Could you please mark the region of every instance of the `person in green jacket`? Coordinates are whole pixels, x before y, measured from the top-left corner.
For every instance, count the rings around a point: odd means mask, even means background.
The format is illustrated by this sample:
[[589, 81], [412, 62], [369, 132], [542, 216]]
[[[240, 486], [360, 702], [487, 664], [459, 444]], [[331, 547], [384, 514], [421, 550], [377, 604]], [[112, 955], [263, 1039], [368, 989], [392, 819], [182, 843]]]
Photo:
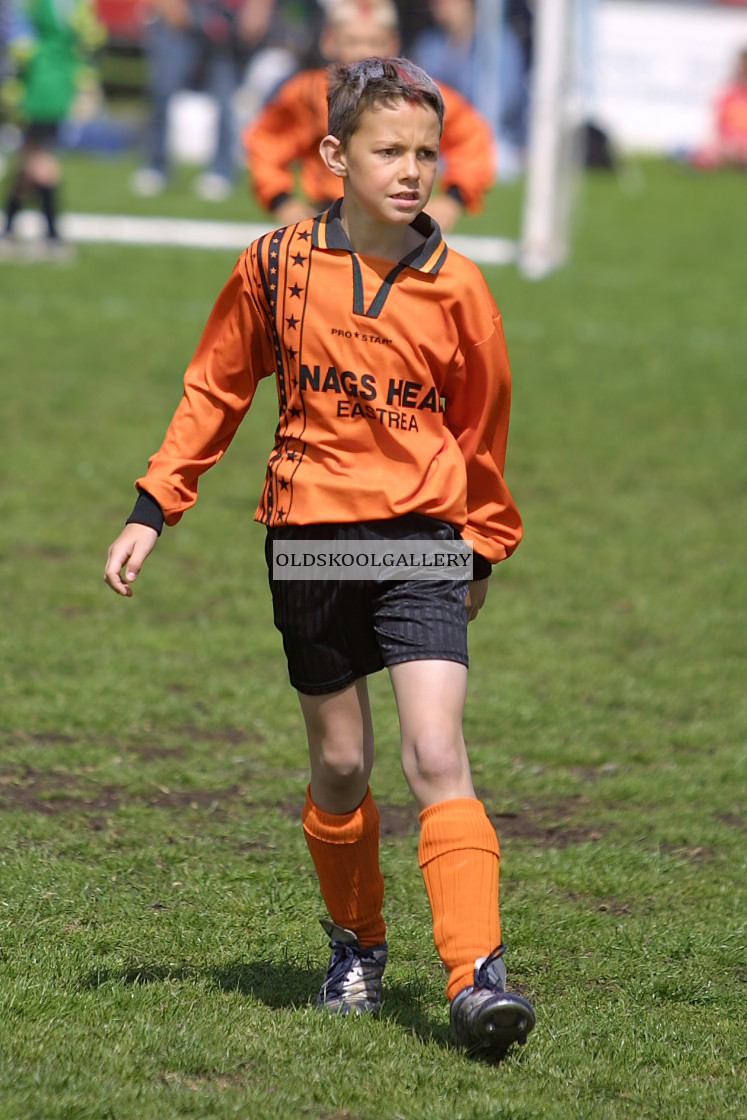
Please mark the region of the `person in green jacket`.
[[12, 102], [23, 129], [23, 141], [15, 170], [10, 174], [5, 203], [5, 228], [3, 239], [7, 245], [13, 245], [12, 230], [15, 217], [29, 199], [37, 197], [47, 225], [46, 247], [53, 253], [63, 254], [65, 249], [60, 239], [57, 220], [59, 188], [62, 175], [61, 165], [55, 153], [57, 130], [70, 111], [84, 67], [86, 54], [101, 43], [103, 34], [89, 0], [19, 0], [11, 22], [9, 51], [17, 77], [6, 90], [6, 99]]

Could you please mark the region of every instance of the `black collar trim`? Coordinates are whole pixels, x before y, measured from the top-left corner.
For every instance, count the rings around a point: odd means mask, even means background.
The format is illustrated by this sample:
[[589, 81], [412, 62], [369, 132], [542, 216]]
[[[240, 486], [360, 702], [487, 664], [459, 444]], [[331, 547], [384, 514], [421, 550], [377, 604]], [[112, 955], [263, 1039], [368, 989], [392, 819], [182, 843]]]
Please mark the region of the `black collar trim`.
[[[447, 249], [437, 223], [422, 211], [411, 224], [413, 229], [426, 239], [424, 244], [408, 253], [396, 268], [408, 267], [436, 275], [446, 259]], [[337, 199], [328, 210], [317, 217], [314, 222], [312, 240], [313, 248], [333, 250], [341, 250], [353, 253], [352, 247], [342, 225], [341, 216], [342, 199]]]

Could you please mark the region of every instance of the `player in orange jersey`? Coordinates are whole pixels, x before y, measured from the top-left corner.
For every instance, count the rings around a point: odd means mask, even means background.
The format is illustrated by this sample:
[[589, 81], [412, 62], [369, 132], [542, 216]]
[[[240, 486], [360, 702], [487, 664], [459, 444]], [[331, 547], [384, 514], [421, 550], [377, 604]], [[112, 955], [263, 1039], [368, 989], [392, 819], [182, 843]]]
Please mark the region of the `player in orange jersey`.
[[[461, 727], [467, 677], [467, 625], [484, 603], [491, 566], [511, 553], [520, 540], [521, 522], [503, 478], [510, 395], [509, 369], [499, 313], [476, 266], [445, 246], [438, 226], [424, 211], [435, 179], [443, 105], [438, 89], [421, 69], [406, 60], [372, 58], [332, 69], [328, 133], [320, 144], [324, 164], [343, 183], [344, 195], [324, 213], [266, 234], [244, 251], [219, 296], [185, 376], [184, 392], [161, 446], [136, 484], [140, 493], [127, 525], [110, 547], [105, 576], [114, 592], [127, 596], [165, 521], [173, 526], [195, 500], [198, 477], [222, 456], [264, 376], [277, 378], [280, 417], [255, 518], [267, 526], [267, 549], [274, 613], [306, 724], [311, 775], [301, 820], [328, 914], [331, 959], [317, 1002], [329, 1011], [346, 1014], [377, 1013], [387, 952], [377, 810], [369, 787], [374, 745], [366, 675], [387, 667], [398, 708], [403, 772], [420, 810], [419, 860], [432, 912], [434, 943], [449, 973], [446, 990], [456, 1044], [472, 1054], [498, 1059], [513, 1042], [523, 1043], [536, 1018], [528, 999], [506, 991], [498, 905], [499, 850], [496, 834], [474, 789]], [[436, 578], [379, 579], [373, 557], [406, 557], [405, 564], [439, 568], [434, 558], [461, 549], [465, 540], [474, 546], [474, 580], [438, 570]], [[364, 577], [348, 581], [337, 576], [350, 556], [367, 564]], [[300, 578], [285, 579], [294, 556], [301, 559]], [[316, 562], [324, 566], [324, 579], [312, 579]]]
[[[322, 68], [301, 71], [288, 79], [241, 133], [255, 198], [283, 224], [309, 217], [326, 208], [340, 193], [340, 183], [319, 158], [319, 145], [327, 126], [327, 70]], [[449, 87], [438, 84], [445, 106], [445, 119], [440, 148], [441, 164], [437, 190], [428, 209], [443, 231], [449, 232], [463, 211], [474, 213], [480, 208], [484, 194], [494, 181], [497, 162], [490, 126], [462, 95]], [[397, 55], [399, 44], [396, 6], [389, 0], [336, 0], [328, 7], [320, 39], [321, 54], [331, 62], [350, 63], [369, 56]], [[296, 186], [297, 166], [300, 190]]]

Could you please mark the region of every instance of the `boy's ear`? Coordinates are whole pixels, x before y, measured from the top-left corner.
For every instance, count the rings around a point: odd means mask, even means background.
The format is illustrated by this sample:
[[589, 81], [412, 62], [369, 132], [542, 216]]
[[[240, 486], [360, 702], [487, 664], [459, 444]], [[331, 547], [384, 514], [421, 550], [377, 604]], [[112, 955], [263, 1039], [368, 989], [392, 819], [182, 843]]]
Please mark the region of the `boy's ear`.
[[330, 171], [335, 175], [341, 178], [345, 177], [347, 173], [347, 168], [345, 156], [340, 140], [332, 135], [328, 135], [321, 141], [319, 150], [322, 160]]

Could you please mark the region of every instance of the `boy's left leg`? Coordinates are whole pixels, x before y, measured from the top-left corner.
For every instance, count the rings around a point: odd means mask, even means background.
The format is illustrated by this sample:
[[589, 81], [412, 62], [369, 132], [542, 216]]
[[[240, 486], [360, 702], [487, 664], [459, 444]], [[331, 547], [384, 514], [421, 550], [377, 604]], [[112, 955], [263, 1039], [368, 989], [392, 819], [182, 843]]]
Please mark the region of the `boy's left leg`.
[[401, 663], [389, 668], [398, 709], [402, 740], [402, 765], [407, 781], [420, 809], [421, 835], [419, 849], [419, 862], [432, 910], [434, 943], [449, 972], [446, 994], [449, 999], [472, 980], [475, 958], [488, 955], [500, 942], [498, 895], [499, 846], [481, 801], [476, 798], [462, 732], [462, 716], [466, 692], [467, 668], [457, 662], [426, 660]]
[[453, 661], [423, 660], [391, 665], [390, 670], [401, 726], [403, 771], [421, 810], [419, 860], [431, 908], [435, 946], [449, 973], [446, 993], [452, 1004], [452, 1020], [458, 1044], [473, 1052], [499, 1057], [513, 1041], [523, 1042], [534, 1024], [534, 1012], [528, 1001], [505, 990], [498, 902], [499, 852], [497, 837], [481, 802], [474, 794], [462, 731], [462, 715], [466, 690], [467, 667]]

